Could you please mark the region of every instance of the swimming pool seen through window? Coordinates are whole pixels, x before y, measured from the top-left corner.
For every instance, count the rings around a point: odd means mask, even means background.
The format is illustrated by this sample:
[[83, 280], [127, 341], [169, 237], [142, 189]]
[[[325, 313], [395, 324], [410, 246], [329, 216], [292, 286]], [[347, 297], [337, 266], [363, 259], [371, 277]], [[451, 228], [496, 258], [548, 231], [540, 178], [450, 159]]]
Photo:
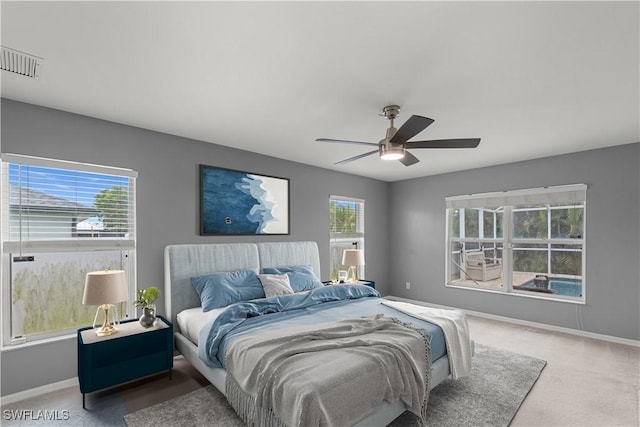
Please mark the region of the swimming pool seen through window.
[[585, 222], [586, 184], [562, 186], [446, 197], [447, 232], [446, 237], [446, 286], [452, 286], [575, 302], [585, 302]]

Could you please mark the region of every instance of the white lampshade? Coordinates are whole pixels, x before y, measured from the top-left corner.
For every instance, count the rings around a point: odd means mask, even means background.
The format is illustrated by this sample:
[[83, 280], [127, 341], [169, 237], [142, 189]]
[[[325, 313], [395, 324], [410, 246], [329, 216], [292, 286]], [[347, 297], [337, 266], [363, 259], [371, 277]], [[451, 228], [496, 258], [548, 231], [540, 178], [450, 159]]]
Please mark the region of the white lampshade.
[[102, 271], [96, 271], [87, 273], [86, 278], [83, 297], [83, 304], [88, 305], [92, 305], [115, 304], [124, 301], [128, 300], [128, 292], [125, 271], [119, 270], [106, 270]]
[[362, 250], [358, 249], [346, 249], [343, 253], [342, 264], [348, 266], [358, 266], [365, 265], [364, 254]]

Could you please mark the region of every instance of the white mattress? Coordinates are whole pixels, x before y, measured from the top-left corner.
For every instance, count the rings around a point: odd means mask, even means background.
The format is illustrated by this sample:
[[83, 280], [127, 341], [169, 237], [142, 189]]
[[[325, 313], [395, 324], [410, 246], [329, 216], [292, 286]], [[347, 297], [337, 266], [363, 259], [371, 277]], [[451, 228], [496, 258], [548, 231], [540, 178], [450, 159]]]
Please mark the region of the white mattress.
[[[180, 332], [188, 338], [192, 342], [198, 346], [199, 334], [203, 326], [213, 319], [217, 318], [228, 306], [217, 308], [204, 313], [201, 306], [197, 307], [186, 309], [177, 314], [176, 319]], [[264, 298], [258, 298], [247, 301], [250, 302], [264, 300]], [[297, 292], [300, 293], [310, 293], [310, 290]]]
[[198, 345], [199, 335], [200, 331], [205, 324], [219, 316], [227, 307], [223, 307], [214, 309], [207, 312], [203, 312], [201, 307], [196, 307], [194, 308], [186, 309], [177, 314], [177, 322], [181, 333], [196, 345]]

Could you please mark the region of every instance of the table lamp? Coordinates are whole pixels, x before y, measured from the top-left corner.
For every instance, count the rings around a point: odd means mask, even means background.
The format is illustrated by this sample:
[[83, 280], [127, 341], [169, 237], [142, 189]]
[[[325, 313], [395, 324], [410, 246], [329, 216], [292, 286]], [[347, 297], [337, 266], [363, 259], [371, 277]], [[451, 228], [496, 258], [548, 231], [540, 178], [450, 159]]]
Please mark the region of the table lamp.
[[96, 326], [96, 321], [101, 310], [104, 311], [104, 321], [101, 327], [95, 330], [98, 336], [104, 336], [111, 335], [117, 332], [117, 323], [118, 321], [113, 304], [128, 300], [128, 291], [125, 272], [121, 270], [106, 270], [102, 271], [87, 272], [83, 297], [83, 304], [88, 305], [99, 305], [94, 320], [94, 329]]
[[358, 249], [347, 249], [343, 251], [342, 264], [350, 267], [349, 268], [347, 283], [356, 283], [359, 281], [358, 276], [358, 266], [365, 265], [364, 258], [364, 254], [362, 250]]

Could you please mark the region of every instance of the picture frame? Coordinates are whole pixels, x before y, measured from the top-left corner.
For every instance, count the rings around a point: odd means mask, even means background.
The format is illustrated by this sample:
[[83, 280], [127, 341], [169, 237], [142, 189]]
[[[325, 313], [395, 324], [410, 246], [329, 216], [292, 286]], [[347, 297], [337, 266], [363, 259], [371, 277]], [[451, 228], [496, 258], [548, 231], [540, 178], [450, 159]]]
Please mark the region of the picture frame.
[[200, 235], [290, 235], [289, 179], [280, 177], [265, 175], [201, 164], [199, 168], [200, 196]]

